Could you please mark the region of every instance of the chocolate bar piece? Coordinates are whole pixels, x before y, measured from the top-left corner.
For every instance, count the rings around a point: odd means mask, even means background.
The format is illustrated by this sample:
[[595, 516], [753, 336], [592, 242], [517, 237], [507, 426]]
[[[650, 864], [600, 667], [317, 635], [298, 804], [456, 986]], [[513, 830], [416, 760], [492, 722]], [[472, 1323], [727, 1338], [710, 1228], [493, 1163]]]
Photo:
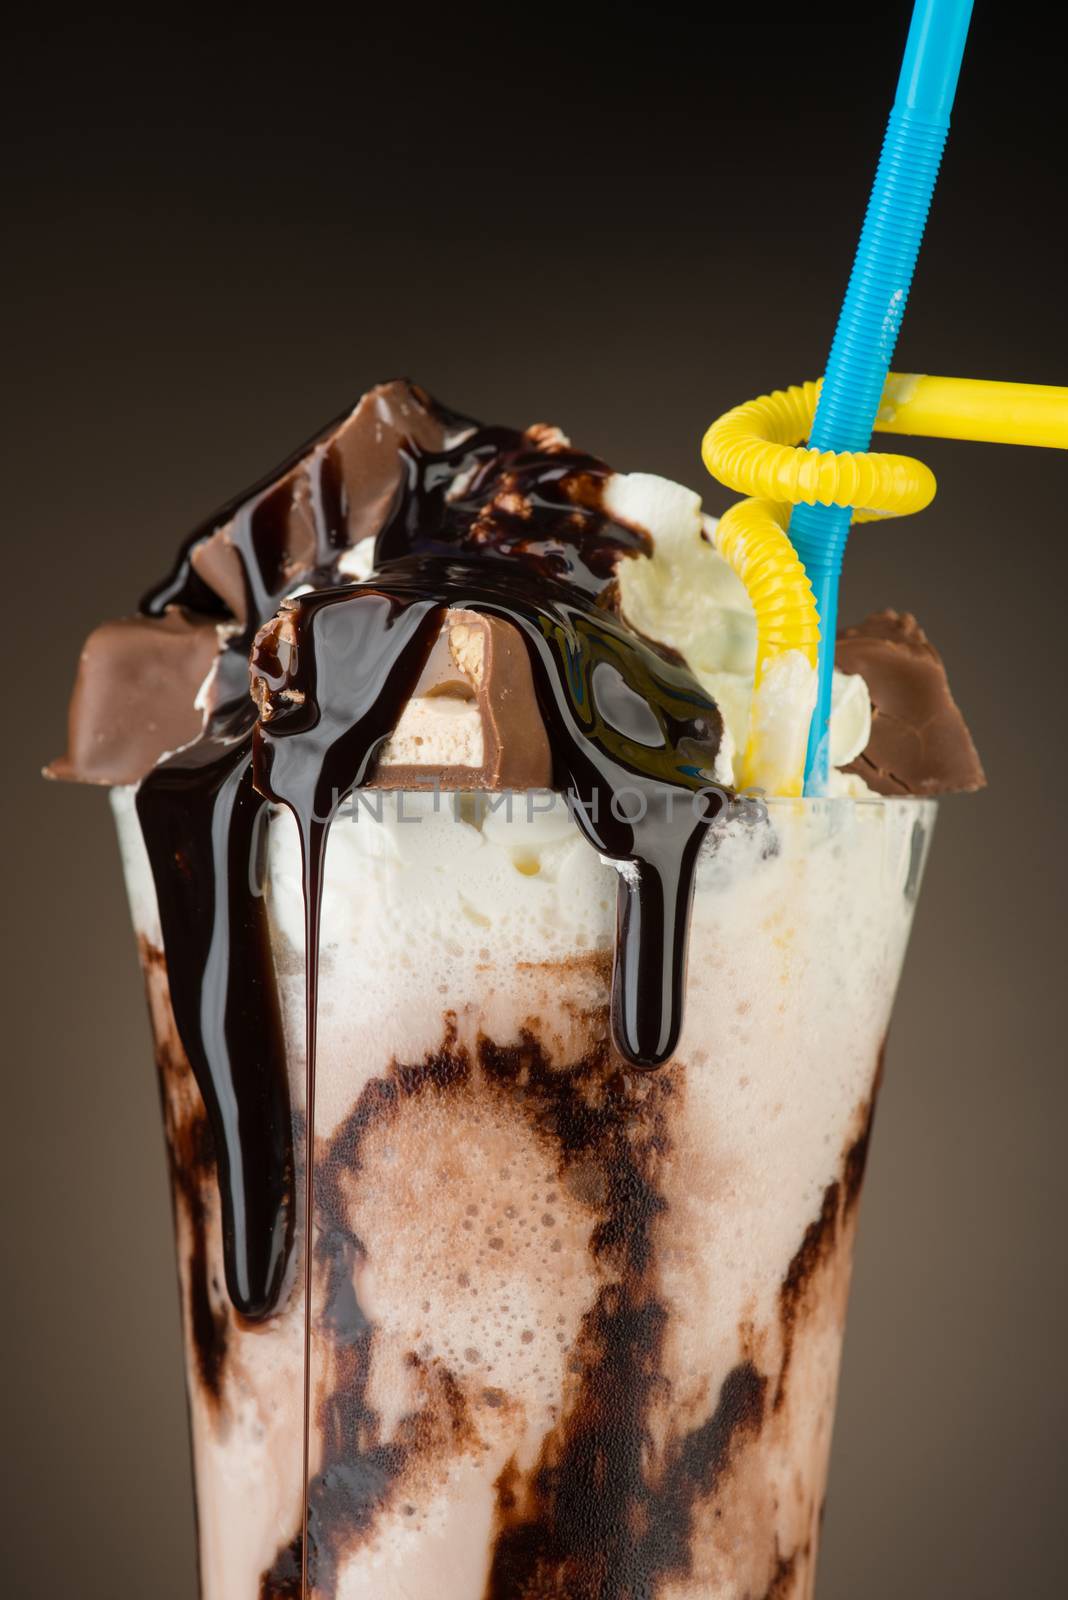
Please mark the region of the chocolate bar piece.
[[875, 792], [885, 795], [928, 797], [945, 793], [975, 791], [987, 783], [980, 759], [963, 717], [951, 693], [943, 661], [914, 617], [889, 610], [871, 615], [861, 624], [842, 631], [836, 642], [836, 665], [844, 672], [863, 676], [872, 702], [872, 729], [867, 747], [846, 770], [860, 775]]
[[[518, 628], [506, 621], [459, 608], [446, 610], [440, 631], [411, 696], [379, 754], [368, 786], [396, 790], [518, 790], [551, 787], [552, 765], [549, 744], [536, 696], [528, 653]], [[294, 686], [297, 640], [292, 611], [285, 607], [258, 635], [252, 652], [252, 693], [264, 724], [285, 713], [286, 707], [303, 696]]]
[[519, 790], [552, 786], [552, 765], [548, 740], [536, 698], [528, 653], [521, 635], [511, 623], [465, 610], [448, 610], [439, 636], [408, 705], [378, 758], [371, 786], [396, 789]]
[[45, 770], [50, 778], [107, 785], [131, 784], [141, 779], [163, 755], [194, 740], [203, 729], [206, 707], [203, 690], [221, 649], [218, 623], [193, 616], [179, 607], [170, 607], [159, 617], [136, 616], [104, 623], [91, 633], [83, 649], [69, 713], [68, 752]]

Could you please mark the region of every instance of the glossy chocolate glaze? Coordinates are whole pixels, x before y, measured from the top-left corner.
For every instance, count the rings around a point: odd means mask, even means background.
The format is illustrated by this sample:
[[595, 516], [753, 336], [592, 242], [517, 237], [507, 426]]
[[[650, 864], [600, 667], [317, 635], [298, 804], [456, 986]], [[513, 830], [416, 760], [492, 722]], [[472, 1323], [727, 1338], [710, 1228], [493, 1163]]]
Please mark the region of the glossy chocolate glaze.
[[[251, 1319], [267, 1316], [279, 1303], [294, 1242], [294, 1159], [285, 1053], [257, 859], [268, 806], [252, 788], [251, 757], [255, 710], [248, 693], [248, 657], [256, 632], [298, 583], [335, 581], [337, 556], [348, 546], [348, 502], [332, 423], [265, 480], [231, 501], [188, 538], [170, 575], [141, 601], [143, 615], [162, 618], [169, 607], [231, 623], [232, 632], [217, 662], [211, 689], [213, 710], [200, 737], [156, 765], [141, 782], [136, 804], [155, 883], [177, 1026], [204, 1100], [219, 1162], [227, 1288], [236, 1308]], [[438, 408], [432, 418], [443, 438], [467, 424]]]
[[[608, 467], [566, 446], [550, 431], [479, 428], [419, 397], [437, 428], [398, 438], [400, 481], [376, 541], [374, 583], [336, 588], [338, 554], [351, 540], [345, 483], [324, 434], [294, 459], [303, 473], [299, 505], [290, 476], [268, 479], [193, 535], [171, 577], [144, 601], [150, 616], [170, 605], [235, 619], [213, 683], [214, 711], [201, 738], [159, 764], [142, 783], [137, 806], [155, 878], [177, 1024], [205, 1100], [219, 1161], [228, 1289], [244, 1315], [260, 1318], [278, 1304], [292, 1250], [296, 1199], [285, 1061], [256, 855], [266, 795], [287, 804], [298, 817], [306, 856], [309, 1089], [313, 1089], [318, 913], [326, 835], [338, 803], [372, 774], [376, 752], [395, 726], [437, 637], [444, 607], [460, 606], [513, 623], [525, 641], [553, 756], [555, 785], [576, 796], [575, 820], [596, 849], [622, 863], [611, 1025], [618, 1052], [633, 1066], [653, 1067], [671, 1055], [679, 1035], [693, 872], [703, 833], [723, 802], [712, 775], [722, 729], [718, 710], [687, 671], [627, 629], [611, 611], [617, 561], [646, 549], [647, 536], [608, 517], [601, 500]], [[274, 661], [266, 638], [254, 656], [268, 695], [298, 689], [304, 704], [285, 703], [259, 733], [256, 788], [250, 779], [254, 711], [247, 693], [248, 660], [256, 632], [299, 584], [314, 588], [289, 610], [300, 640], [299, 665]]]

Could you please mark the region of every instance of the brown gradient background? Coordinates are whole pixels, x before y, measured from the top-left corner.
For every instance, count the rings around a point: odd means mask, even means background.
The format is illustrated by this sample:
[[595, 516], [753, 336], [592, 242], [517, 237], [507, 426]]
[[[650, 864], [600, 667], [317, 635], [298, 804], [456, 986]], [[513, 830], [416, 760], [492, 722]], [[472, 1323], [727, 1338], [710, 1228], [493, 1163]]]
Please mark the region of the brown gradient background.
[[[907, 5], [864, 6], [860, 23], [814, 4], [810, 22], [693, 22], [682, 6], [534, 16], [522, 35], [511, 11], [468, 8], [427, 32], [401, 6], [351, 11], [345, 27], [306, 7], [273, 24], [251, 6], [202, 26], [180, 15], [22, 25], [5, 54], [14, 223], [3, 260], [10, 407], [5, 485], [7, 832], [3, 939], [7, 1207], [3, 1376], [11, 1391], [4, 1455], [5, 1596], [193, 1600], [193, 1534], [167, 1194], [147, 1025], [104, 796], [41, 784], [36, 769], [62, 746], [65, 697], [83, 634], [96, 619], [131, 608], [190, 526], [377, 379], [406, 372], [457, 406], [493, 420], [553, 420], [620, 467], [652, 469], [703, 488], [716, 511], [730, 498], [705, 479], [696, 451], [703, 427], [729, 404], [820, 371], [844, 284], [907, 24]], [[989, 792], [945, 804], [897, 1013], [864, 1213], [822, 1560], [820, 1600], [1048, 1597], [1062, 1593], [1065, 1387], [1064, 757], [1065, 459], [1049, 453], [919, 441], [941, 489], [925, 515], [853, 535], [841, 608], [847, 620], [885, 603], [914, 609], [943, 650], [989, 769]], [[895, 367], [1064, 383], [1063, 86], [1026, 7], [980, 2], [945, 168]]]

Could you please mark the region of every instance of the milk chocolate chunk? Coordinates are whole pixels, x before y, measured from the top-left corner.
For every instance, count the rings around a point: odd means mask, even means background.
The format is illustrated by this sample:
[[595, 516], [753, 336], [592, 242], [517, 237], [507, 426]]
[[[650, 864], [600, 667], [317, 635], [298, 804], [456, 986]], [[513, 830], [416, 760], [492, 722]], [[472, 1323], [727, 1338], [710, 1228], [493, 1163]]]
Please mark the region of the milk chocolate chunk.
[[170, 607], [159, 617], [136, 616], [105, 623], [91, 633], [82, 651], [70, 707], [67, 753], [45, 769], [48, 777], [69, 781], [111, 785], [131, 784], [143, 777], [166, 752], [173, 751], [197, 738], [204, 726], [205, 710], [196, 703], [220, 650], [219, 627], [213, 620], [197, 618], [178, 607]]
[[859, 774], [874, 791], [882, 795], [928, 797], [945, 793], [974, 791], [984, 786], [986, 779], [975, 745], [950, 689], [943, 661], [912, 614], [886, 611], [870, 615], [864, 622], [839, 634], [836, 645], [836, 665], [844, 672], [863, 676], [872, 702], [872, 728], [868, 746], [846, 770]]

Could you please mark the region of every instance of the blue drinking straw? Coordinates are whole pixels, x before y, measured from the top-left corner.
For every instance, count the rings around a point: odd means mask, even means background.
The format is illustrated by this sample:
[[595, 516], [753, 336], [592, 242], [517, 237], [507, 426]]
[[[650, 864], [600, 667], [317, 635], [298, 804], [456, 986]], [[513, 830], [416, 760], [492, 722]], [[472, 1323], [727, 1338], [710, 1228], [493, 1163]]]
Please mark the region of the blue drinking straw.
[[[896, 93], [854, 263], [827, 364], [808, 445], [822, 450], [865, 451], [869, 444], [905, 306], [948, 131], [951, 111], [972, 9], [972, 0], [916, 0]], [[805, 794], [824, 794], [829, 770], [829, 721], [839, 578], [853, 510], [848, 507], [796, 505], [788, 532], [812, 583], [820, 620], [817, 701], [811, 725], [806, 764]]]

